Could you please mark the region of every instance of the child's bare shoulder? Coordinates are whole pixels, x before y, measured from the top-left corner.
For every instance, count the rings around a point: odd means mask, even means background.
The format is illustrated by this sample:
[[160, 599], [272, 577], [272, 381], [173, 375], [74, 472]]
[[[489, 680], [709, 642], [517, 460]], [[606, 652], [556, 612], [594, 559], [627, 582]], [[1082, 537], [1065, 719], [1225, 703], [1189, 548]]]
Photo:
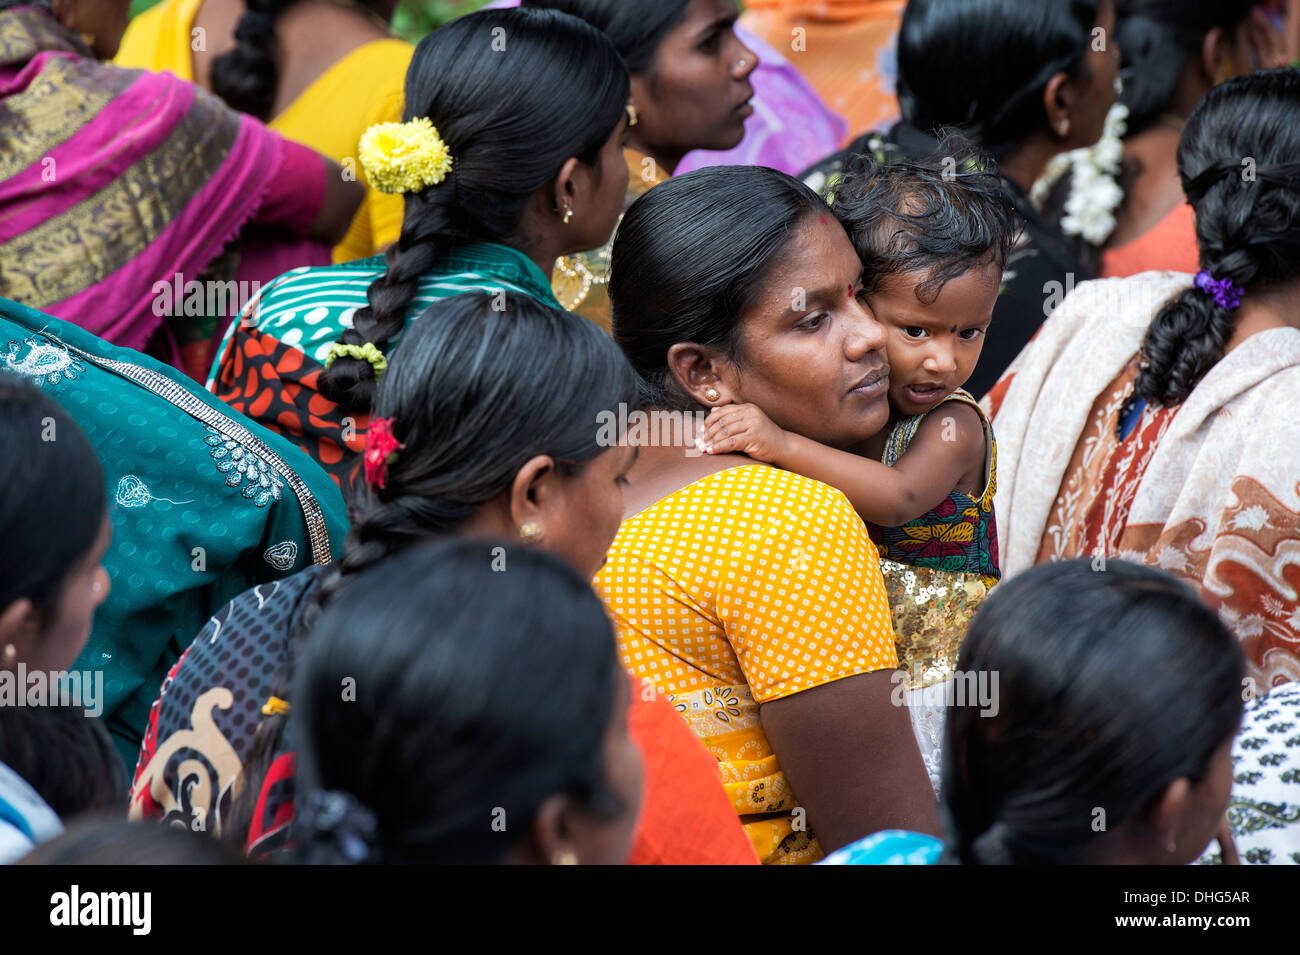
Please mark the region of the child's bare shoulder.
[[964, 401], [946, 401], [928, 413], [918, 429], [910, 447], [915, 447], [919, 444], [931, 445], [937, 443], [945, 446], [948, 453], [970, 461], [982, 460], [985, 449], [985, 429], [982, 417], [978, 409]]

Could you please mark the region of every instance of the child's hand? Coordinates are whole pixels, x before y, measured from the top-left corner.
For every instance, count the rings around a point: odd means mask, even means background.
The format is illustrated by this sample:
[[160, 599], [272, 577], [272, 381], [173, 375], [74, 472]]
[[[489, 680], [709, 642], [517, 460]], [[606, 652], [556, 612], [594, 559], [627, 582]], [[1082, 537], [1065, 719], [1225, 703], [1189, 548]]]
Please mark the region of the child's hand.
[[747, 403], [724, 405], [713, 409], [707, 417], [701, 437], [704, 451], [709, 454], [742, 453], [765, 463], [776, 464], [783, 458], [788, 446], [788, 433], [774, 424], [756, 405]]

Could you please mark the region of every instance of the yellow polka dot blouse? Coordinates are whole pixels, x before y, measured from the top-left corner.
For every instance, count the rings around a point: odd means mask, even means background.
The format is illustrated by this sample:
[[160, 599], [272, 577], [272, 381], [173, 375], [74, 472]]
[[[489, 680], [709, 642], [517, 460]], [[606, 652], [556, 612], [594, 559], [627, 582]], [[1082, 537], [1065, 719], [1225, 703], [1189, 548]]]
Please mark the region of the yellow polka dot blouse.
[[836, 489], [794, 473], [755, 463], [723, 470], [691, 484], [623, 522], [595, 585], [616, 623], [623, 662], [645, 691], [666, 695], [720, 763], [725, 787], [764, 862], [802, 863], [816, 861], [822, 853], [762, 731], [759, 705], [849, 676], [897, 666], [888, 605], [875, 548], [847, 498]]

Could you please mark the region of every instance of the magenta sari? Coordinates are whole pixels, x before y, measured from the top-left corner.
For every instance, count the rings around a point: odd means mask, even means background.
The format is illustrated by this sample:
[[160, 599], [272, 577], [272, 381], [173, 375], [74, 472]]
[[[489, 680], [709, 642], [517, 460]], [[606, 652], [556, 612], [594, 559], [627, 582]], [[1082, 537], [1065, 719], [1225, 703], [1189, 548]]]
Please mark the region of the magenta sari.
[[[258, 211], [281, 159], [283, 138], [174, 75], [122, 69], [94, 61], [86, 48], [41, 8], [23, 7], [0, 12], [0, 288], [0, 295], [70, 321], [116, 345], [141, 350], [162, 326], [168, 309], [160, 307], [155, 285], [179, 273], [196, 281]], [[165, 330], [158, 356], [177, 365], [180, 356], [174, 337]]]

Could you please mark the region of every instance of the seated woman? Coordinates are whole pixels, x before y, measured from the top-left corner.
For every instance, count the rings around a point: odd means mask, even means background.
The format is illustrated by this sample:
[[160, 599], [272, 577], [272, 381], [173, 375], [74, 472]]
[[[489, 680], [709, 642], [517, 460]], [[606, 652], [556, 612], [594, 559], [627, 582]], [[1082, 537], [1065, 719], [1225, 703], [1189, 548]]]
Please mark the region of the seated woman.
[[965, 388], [978, 399], [984, 395], [1038, 329], [1065, 289], [1096, 274], [1074, 245], [1032, 205], [1028, 192], [1056, 154], [1097, 142], [1114, 97], [1119, 55], [1115, 44], [1094, 44], [1096, 30], [1109, 37], [1116, 23], [1112, 0], [1045, 3], [1040, 0], [911, 0], [905, 9], [898, 41], [899, 102], [903, 120], [884, 135], [869, 133], [801, 175], [811, 186], [833, 196], [837, 177], [850, 155], [868, 153], [884, 162], [897, 153], [918, 160], [934, 152], [940, 127], [956, 127], [993, 157], [1008, 195], [1025, 227], [1008, 261], [992, 326], [980, 363]]
[[1191, 110], [1215, 84], [1260, 66], [1281, 66], [1283, 62], [1263, 62], [1266, 52], [1255, 49], [1250, 28], [1254, 0], [1117, 0], [1116, 41], [1121, 48], [1124, 86], [1120, 99], [1128, 108], [1120, 184], [1124, 197], [1116, 212], [1114, 228], [1101, 255], [1101, 277], [1124, 277], [1152, 270], [1197, 271], [1197, 253], [1192, 211], [1182, 192], [1175, 160], [1179, 135]]
[[[1089, 560], [1070, 560], [1038, 567], [997, 588], [976, 616], [959, 656], [959, 669], [971, 691], [953, 707], [947, 724], [943, 794], [946, 845], [942, 862], [971, 865], [1012, 864], [1187, 864], [1217, 836], [1227, 862], [1237, 861], [1224, 819], [1233, 780], [1231, 746], [1242, 716], [1243, 659], [1236, 642], [1214, 612], [1199, 602], [1191, 589], [1161, 571], [1116, 560], [1100, 569]], [[830, 858], [826, 862], [927, 864], [936, 861], [938, 841], [913, 834], [880, 833]]]
[[[742, 141], [754, 91], [749, 78], [758, 65], [758, 57], [738, 39], [733, 29], [739, 13], [733, 0], [524, 0], [523, 7], [557, 9], [578, 16], [600, 29], [613, 40], [631, 75], [631, 101], [637, 122], [628, 131], [624, 154], [630, 174], [623, 208], [651, 188], [674, 174], [686, 153], [699, 149], [730, 149]], [[608, 242], [592, 252], [558, 258], [552, 281], [561, 305], [610, 329], [610, 305], [607, 291], [611, 246]]]
[[[455, 296], [435, 306], [408, 330], [379, 388], [375, 422], [368, 434], [364, 476], [352, 504], [357, 517], [342, 558], [328, 574], [314, 569], [238, 597], [210, 621], [169, 676], [153, 709], [138, 762], [131, 804], [131, 815], [196, 821], [260, 855], [283, 844], [294, 810], [293, 747], [284, 732], [293, 659], [318, 607], [359, 573], [419, 541], [450, 534], [510, 536], [561, 556], [588, 578], [600, 568], [623, 513], [622, 482], [635, 453], [614, 434], [606, 435], [594, 426], [602, 413], [636, 403], [636, 379], [610, 338], [588, 322], [518, 293], [499, 300], [495, 292]], [[716, 765], [664, 701], [645, 699], [638, 689], [628, 713], [633, 736], [646, 752], [646, 801], [633, 859], [639, 862], [753, 863], [753, 852], [721, 789]], [[515, 551], [496, 553], [485, 544], [480, 553], [500, 572], [514, 567]]]
[[[296, 861], [319, 864], [621, 864], [629, 853], [641, 798], [642, 760], [628, 729], [629, 684], [618, 659], [609, 620], [586, 580], [557, 557], [500, 541], [452, 539], [413, 548], [357, 576], [321, 616], [300, 656], [293, 691], [302, 808], [294, 824]], [[506, 574], [484, 557], [494, 546], [509, 555]], [[364, 688], [349, 700], [339, 686]]]
[[[26, 693], [28, 680], [16, 681], [19, 665], [29, 672], [68, 671], [90, 637], [93, 613], [109, 595], [110, 579], [102, 563], [112, 537], [101, 465], [89, 440], [67, 412], [33, 385], [7, 373], [0, 375], [0, 482], [6, 490], [0, 497], [0, 609], [0, 675]], [[14, 759], [14, 755], [31, 750], [27, 743], [37, 719], [46, 727], [45, 742], [49, 743], [61, 719], [44, 707], [9, 710], [19, 702], [11, 697], [0, 703], [0, 864], [9, 863], [62, 830], [59, 812], [65, 809], [48, 786], [39, 786], [37, 759]], [[45, 753], [43, 762], [65, 767], [66, 752]], [[81, 779], [91, 791], [107, 780], [88, 771]], [[95, 764], [85, 753], [84, 767]]]
[[[303, 447], [342, 485], [348, 484], [364, 443], [375, 387], [387, 364], [386, 352], [431, 302], [468, 290], [489, 290], [503, 298], [524, 293], [547, 305], [557, 305], [549, 280], [557, 257], [603, 245], [617, 221], [629, 177], [621, 152], [628, 123], [628, 76], [611, 41], [590, 25], [557, 11], [485, 10], [452, 21], [420, 41], [407, 76], [406, 125], [375, 127], [360, 152], [374, 186], [406, 195], [402, 236], [386, 256], [327, 268], [296, 270], [275, 281], [227, 335], [207, 385], [221, 399]], [[423, 158], [406, 168], [405, 149]], [[509, 37], [502, 50], [491, 48], [496, 36]]]
[[[202, 374], [180, 349], [191, 343], [208, 356], [215, 323], [239, 312], [225, 288], [236, 272], [223, 250], [245, 225], [274, 227], [284, 234], [332, 243], [343, 236], [365, 190], [343, 178], [340, 166], [227, 108], [221, 101], [168, 74], [146, 74], [96, 62], [114, 55], [126, 21], [128, 0], [73, 4], [0, 0], [0, 127], [6, 131], [5, 158], [0, 167], [0, 295], [77, 324], [116, 345], [148, 352], [194, 374]], [[208, 279], [223, 290], [193, 309], [159, 296], [175, 279], [182, 284]], [[270, 280], [271, 273], [239, 276], [250, 281]]]
[[897, 660], [877, 551], [846, 495], [820, 482], [734, 454], [701, 456], [694, 447], [709, 408], [750, 402], [780, 427], [838, 449], [858, 452], [889, 420], [885, 332], [859, 304], [862, 265], [847, 235], [816, 193], [789, 176], [761, 167], [718, 167], [690, 172], [658, 186], [631, 206], [615, 240], [611, 288], [615, 337], [640, 376], [655, 427], [629, 476], [626, 515], [596, 584], [617, 624], [624, 665], [647, 689], [669, 698], [721, 763], [728, 792], [764, 862], [807, 863], [869, 832], [896, 825], [932, 830], [937, 826], [934, 798], [906, 711], [891, 704]]
[[[1193, 582], [1241, 640], [1258, 691], [1300, 676], [1300, 620], [1293, 611], [1296, 576], [1290, 556], [1300, 548], [1300, 467], [1286, 450], [1300, 445], [1300, 426], [1292, 409], [1300, 402], [1300, 97], [1300, 72], [1280, 69], [1236, 78], [1211, 90], [1189, 117], [1179, 146], [1178, 165], [1185, 193], [1194, 208], [1202, 271], [1196, 275], [1155, 273], [1083, 284], [1066, 299], [988, 399], [1001, 451], [996, 505], [1005, 578], [1040, 562], [1081, 556], [1138, 558]], [[1243, 181], [1242, 157], [1253, 158], [1252, 179]]]
[[[359, 0], [352, 4], [290, 0], [166, 0], [132, 19], [114, 62], [118, 66], [170, 72], [213, 92], [233, 108], [256, 117], [289, 139], [312, 148], [363, 177], [354, 165], [359, 138], [371, 124], [401, 120], [403, 85], [413, 46], [392, 36], [388, 27], [399, 0]], [[345, 237], [333, 248], [333, 261], [340, 262], [378, 254], [400, 236], [403, 199], [369, 187]], [[196, 49], [195, 30], [206, 39]]]
[[[96, 626], [76, 667], [98, 673], [104, 681], [103, 717], [125, 762], [135, 758], [149, 707], [164, 677], [213, 610], [249, 587], [317, 563], [330, 563], [347, 525], [339, 491], [320, 468], [288, 442], [235, 413], [174, 370], [139, 353], [113, 347], [78, 328], [0, 298], [0, 371], [23, 377], [63, 407], [89, 439], [102, 464], [101, 480], [110, 503], [114, 543], [102, 560], [114, 587], [96, 616]], [[49, 481], [36, 494], [35, 514], [43, 520], [75, 502]], [[30, 548], [14, 558], [23, 564], [30, 559]]]

